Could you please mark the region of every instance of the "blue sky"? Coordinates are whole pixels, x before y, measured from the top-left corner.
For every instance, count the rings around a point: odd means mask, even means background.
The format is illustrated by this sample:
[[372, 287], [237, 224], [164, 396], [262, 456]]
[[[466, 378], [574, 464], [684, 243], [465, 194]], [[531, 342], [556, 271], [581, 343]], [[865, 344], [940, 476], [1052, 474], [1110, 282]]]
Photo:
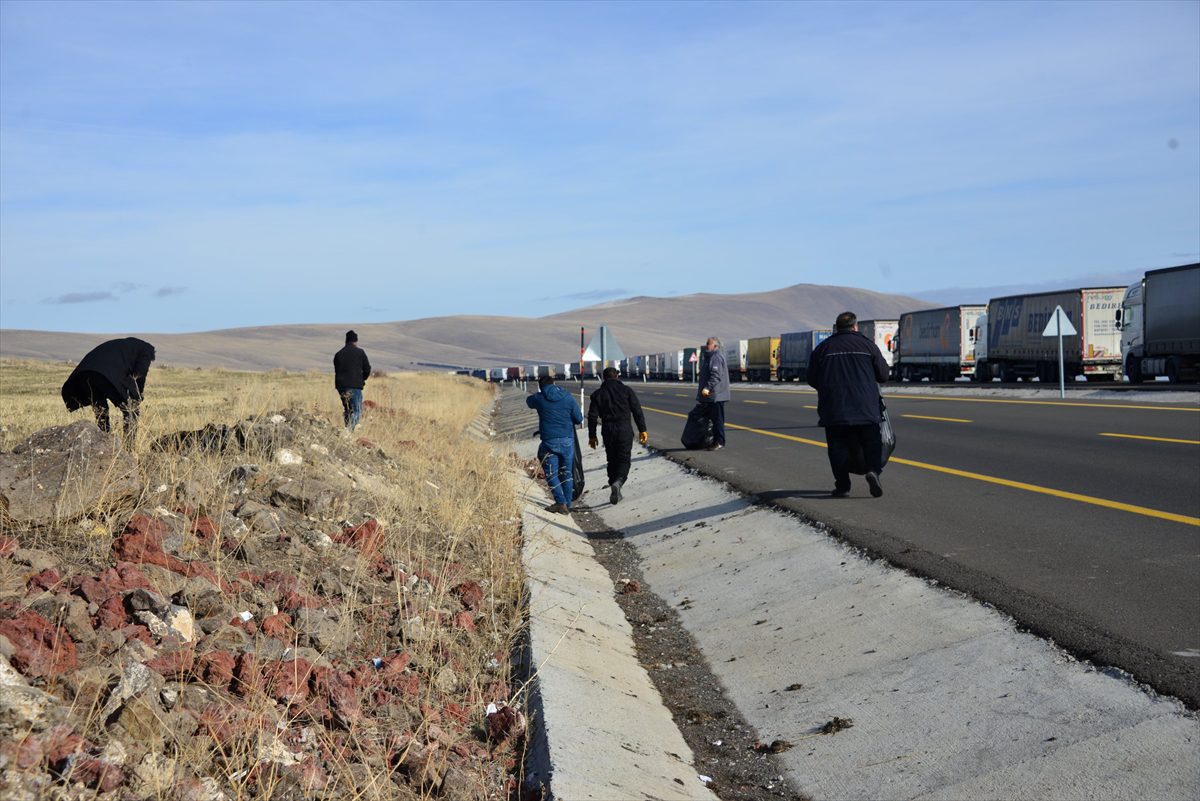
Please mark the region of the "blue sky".
[[0, 3], [0, 327], [78, 331], [193, 331], [283, 323], [378, 322], [462, 313], [540, 315], [623, 296], [760, 291], [803, 282], [856, 286], [883, 292], [1072, 281], [1200, 260], [1200, 3], [482, 3], [5, 2]]

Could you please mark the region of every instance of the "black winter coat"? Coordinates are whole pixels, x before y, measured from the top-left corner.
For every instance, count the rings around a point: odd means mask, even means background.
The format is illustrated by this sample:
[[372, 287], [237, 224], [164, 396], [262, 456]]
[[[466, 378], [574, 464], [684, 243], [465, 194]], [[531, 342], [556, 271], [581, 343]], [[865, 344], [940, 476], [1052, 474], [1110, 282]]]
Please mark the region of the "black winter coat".
[[818, 391], [818, 406], [819, 426], [865, 425], [882, 422], [879, 385], [887, 380], [889, 368], [882, 354], [873, 341], [856, 331], [835, 332], [812, 352], [806, 382]]
[[73, 411], [91, 403], [92, 397], [82, 376], [83, 373], [96, 373], [105, 378], [111, 385], [113, 392], [111, 400], [124, 402], [131, 398], [141, 400], [149, 368], [156, 356], [154, 347], [149, 343], [133, 337], [105, 341], [87, 353], [75, 368], [62, 387], [62, 397], [69, 411]]
[[590, 439], [596, 439], [597, 423], [602, 420], [606, 428], [612, 427], [624, 430], [628, 430], [631, 413], [640, 433], [647, 430], [644, 415], [636, 394], [619, 379], [604, 380], [601, 386], [591, 394], [587, 418]]
[[335, 369], [335, 386], [339, 389], [362, 389], [371, 372], [371, 366], [367, 356], [364, 351], [352, 343], [348, 343], [335, 354], [333, 362]]

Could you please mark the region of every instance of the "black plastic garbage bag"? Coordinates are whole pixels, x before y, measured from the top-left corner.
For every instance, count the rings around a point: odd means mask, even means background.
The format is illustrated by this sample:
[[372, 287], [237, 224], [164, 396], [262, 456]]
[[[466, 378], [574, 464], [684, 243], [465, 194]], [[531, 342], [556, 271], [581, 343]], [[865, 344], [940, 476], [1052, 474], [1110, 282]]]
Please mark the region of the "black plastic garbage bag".
[[699, 449], [706, 448], [712, 445], [714, 441], [713, 426], [712, 421], [706, 416], [704, 404], [699, 403], [689, 412], [681, 438], [681, 444], [688, 449]]

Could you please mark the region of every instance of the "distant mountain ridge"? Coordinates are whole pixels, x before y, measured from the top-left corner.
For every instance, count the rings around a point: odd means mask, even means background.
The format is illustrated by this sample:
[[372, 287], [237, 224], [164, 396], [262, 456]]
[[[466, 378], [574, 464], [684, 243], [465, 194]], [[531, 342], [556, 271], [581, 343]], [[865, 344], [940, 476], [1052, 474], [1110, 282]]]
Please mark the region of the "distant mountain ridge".
[[[626, 354], [643, 354], [697, 345], [710, 335], [732, 340], [830, 326], [838, 313], [851, 309], [862, 319], [896, 319], [901, 312], [933, 307], [928, 301], [854, 288], [800, 284], [773, 291], [738, 294], [702, 293], [664, 298], [642, 296], [607, 302], [538, 318], [460, 315], [386, 323], [304, 324], [243, 328], [184, 334], [161, 334], [131, 331], [124, 335], [140, 336], [156, 346], [159, 365], [259, 370], [278, 368], [327, 370], [347, 328], [355, 329], [376, 370], [414, 369], [434, 364], [478, 367], [578, 361], [580, 326], [588, 338], [604, 323]], [[76, 360], [98, 343], [118, 335], [0, 329], [0, 357], [63, 361]]]

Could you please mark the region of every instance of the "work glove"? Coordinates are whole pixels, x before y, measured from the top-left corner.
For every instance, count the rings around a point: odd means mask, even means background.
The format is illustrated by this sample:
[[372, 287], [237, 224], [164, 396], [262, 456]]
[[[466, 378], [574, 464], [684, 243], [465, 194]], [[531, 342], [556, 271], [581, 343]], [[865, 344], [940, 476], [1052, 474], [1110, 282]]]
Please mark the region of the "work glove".
[[639, 435], [639, 443], [643, 445], [647, 444], [648, 440], [648, 431], [641, 431]]
[[701, 390], [701, 395], [706, 398], [710, 396], [710, 390], [707, 388], [705, 388]]
[[598, 445], [598, 439], [592, 436], [589, 440], [589, 447], [592, 449], [596, 449]]

